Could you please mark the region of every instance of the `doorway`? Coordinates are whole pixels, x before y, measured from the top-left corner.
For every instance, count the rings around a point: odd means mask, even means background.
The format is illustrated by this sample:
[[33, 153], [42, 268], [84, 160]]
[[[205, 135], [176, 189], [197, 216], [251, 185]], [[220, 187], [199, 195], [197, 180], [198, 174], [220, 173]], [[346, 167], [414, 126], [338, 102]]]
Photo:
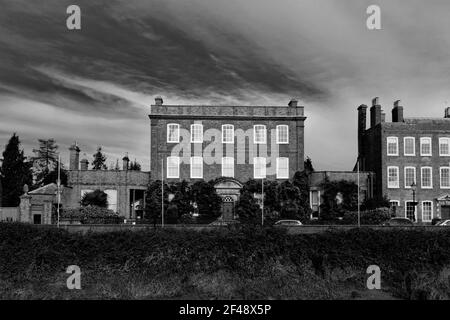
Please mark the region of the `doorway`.
[[232, 220], [234, 217], [234, 199], [230, 196], [224, 196], [222, 200], [222, 219], [225, 220]]
[[442, 220], [446, 220], [450, 219], [450, 206], [441, 206], [441, 218]]
[[41, 220], [42, 216], [41, 214], [34, 214], [33, 217], [33, 223], [36, 224], [41, 224]]

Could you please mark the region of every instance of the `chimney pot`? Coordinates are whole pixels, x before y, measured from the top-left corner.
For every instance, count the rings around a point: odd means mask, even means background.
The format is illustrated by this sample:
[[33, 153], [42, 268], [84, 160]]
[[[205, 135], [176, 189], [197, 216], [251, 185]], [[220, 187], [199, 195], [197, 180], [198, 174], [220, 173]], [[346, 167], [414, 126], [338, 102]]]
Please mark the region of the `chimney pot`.
[[450, 107], [448, 107], [445, 109], [445, 113], [444, 118], [450, 118]]
[[155, 99], [155, 105], [161, 105], [163, 104], [163, 100], [161, 96], [157, 96]]
[[129, 169], [129, 160], [128, 153], [123, 157], [122, 161], [123, 159], [123, 170], [126, 171]]
[[88, 160], [84, 158], [84, 159], [81, 160], [81, 170], [84, 171], [88, 170], [88, 166], [89, 162]]
[[394, 106], [392, 110], [392, 122], [404, 122], [403, 113], [403, 108], [400, 104], [400, 100], [396, 100], [394, 103]]
[[376, 97], [372, 99], [372, 106], [376, 106], [379, 105], [379, 97]]
[[293, 107], [297, 107], [298, 101], [296, 98], [293, 98], [289, 101], [288, 106]]
[[69, 166], [69, 170], [79, 170], [79, 158], [80, 148], [78, 147], [76, 142], [72, 145], [71, 145], [69, 149], [70, 153]]

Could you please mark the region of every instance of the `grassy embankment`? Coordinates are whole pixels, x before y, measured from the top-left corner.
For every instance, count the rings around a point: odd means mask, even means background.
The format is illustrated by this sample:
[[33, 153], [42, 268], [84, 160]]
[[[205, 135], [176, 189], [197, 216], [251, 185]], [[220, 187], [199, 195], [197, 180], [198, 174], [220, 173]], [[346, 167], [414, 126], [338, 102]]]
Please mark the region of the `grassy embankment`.
[[[56, 230], [46, 230], [27, 225], [0, 223], [0, 299], [342, 299], [361, 298], [450, 299], [450, 230], [434, 231], [388, 231], [354, 230], [346, 232], [290, 236], [279, 230], [243, 230], [211, 232], [158, 231], [154, 232], [123, 232], [103, 234], [90, 234], [83, 236]], [[381, 268], [382, 291], [369, 291], [365, 287], [367, 277], [366, 268], [373, 263]], [[66, 280], [70, 276], [64, 272], [69, 265], [78, 265], [82, 272], [81, 280], [82, 290], [67, 290]]]

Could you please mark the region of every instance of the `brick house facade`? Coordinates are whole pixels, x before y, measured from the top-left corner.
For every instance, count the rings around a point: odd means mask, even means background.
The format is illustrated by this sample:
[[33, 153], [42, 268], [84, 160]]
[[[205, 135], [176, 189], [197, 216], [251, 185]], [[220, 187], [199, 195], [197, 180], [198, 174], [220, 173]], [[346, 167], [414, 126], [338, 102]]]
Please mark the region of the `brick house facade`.
[[[366, 114], [367, 106], [363, 105], [358, 107], [358, 147], [359, 161], [361, 170], [372, 171], [376, 173], [375, 193], [378, 197], [387, 196], [395, 210], [397, 217], [407, 217], [416, 222], [423, 223], [430, 223], [433, 218], [450, 218], [450, 120], [449, 109], [446, 110], [444, 118], [404, 118], [403, 111], [400, 101], [396, 101], [392, 110], [392, 122], [386, 122], [379, 100], [374, 98], [370, 110], [370, 127], [366, 129]], [[414, 206], [413, 200], [418, 203]]]
[[240, 106], [184, 105], [164, 105], [162, 97], [157, 97], [149, 115], [150, 123], [150, 164], [153, 179], [163, 179], [170, 183], [183, 180], [194, 182], [200, 180], [210, 181], [221, 177], [220, 182], [216, 187], [223, 199], [237, 201], [241, 184], [250, 179], [276, 179], [281, 181], [291, 178], [295, 172], [303, 170], [304, 162], [304, 107], [298, 105], [296, 100], [291, 100], [287, 106]]

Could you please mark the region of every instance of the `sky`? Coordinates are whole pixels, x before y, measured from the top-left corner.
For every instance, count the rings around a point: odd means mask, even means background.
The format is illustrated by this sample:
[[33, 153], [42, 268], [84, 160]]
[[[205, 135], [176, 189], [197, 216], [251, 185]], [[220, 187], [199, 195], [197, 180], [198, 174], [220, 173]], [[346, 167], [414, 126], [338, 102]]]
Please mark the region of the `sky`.
[[[393, 101], [401, 100], [406, 117], [442, 117], [450, 99], [450, 2], [446, 0], [346, 0], [88, 0], [0, 0], [0, 150], [14, 132], [18, 133], [26, 153], [30, 155], [39, 138], [54, 138], [58, 143], [63, 161], [68, 163], [68, 148], [75, 140], [89, 160], [99, 145], [108, 157], [108, 165], [113, 164], [127, 152], [147, 170], [149, 161], [149, 111], [156, 95], [162, 96], [165, 104], [199, 104], [286, 105], [293, 96], [305, 107], [305, 155], [311, 158], [316, 170], [351, 170], [355, 162], [357, 143], [357, 107], [362, 104], [370, 105], [372, 98], [378, 97], [390, 122]], [[66, 9], [71, 3], [81, 7], [81, 30], [68, 30], [66, 26]], [[369, 30], [366, 25], [368, 5], [377, 4], [381, 10], [381, 30]]]

